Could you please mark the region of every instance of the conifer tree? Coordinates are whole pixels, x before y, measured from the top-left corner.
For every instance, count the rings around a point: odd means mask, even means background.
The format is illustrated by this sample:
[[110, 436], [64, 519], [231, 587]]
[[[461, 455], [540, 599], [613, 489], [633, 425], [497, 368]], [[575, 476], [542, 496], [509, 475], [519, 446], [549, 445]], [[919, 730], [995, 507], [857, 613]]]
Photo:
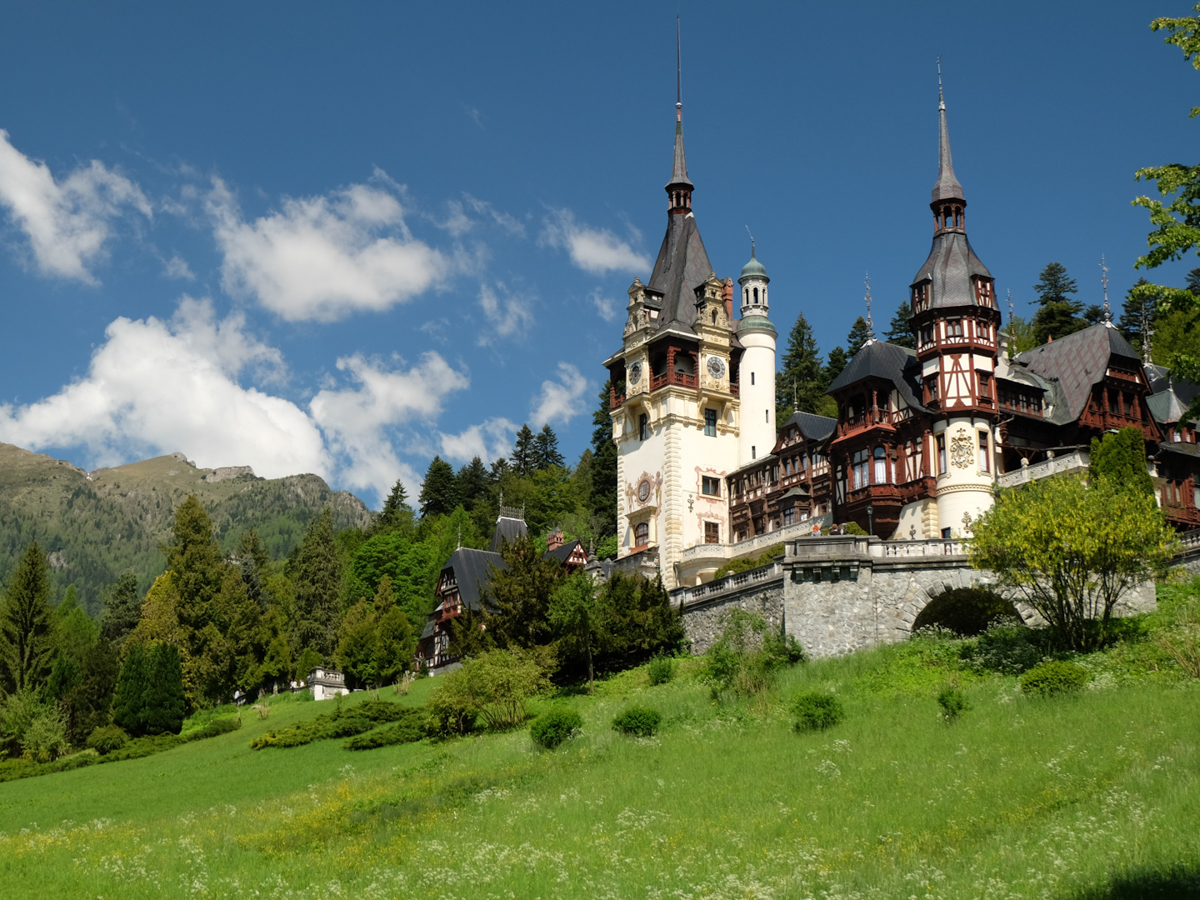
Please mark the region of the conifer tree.
[[828, 383], [831, 384], [841, 373], [847, 365], [848, 359], [845, 349], [840, 346], [837, 346], [830, 351], [826, 365], [825, 372]]
[[9, 582], [0, 609], [0, 686], [10, 692], [38, 689], [44, 684], [51, 670], [55, 648], [54, 622], [49, 604], [51, 589], [47, 559], [39, 544], [35, 541], [30, 543]]
[[111, 644], [101, 635], [84, 656], [82, 676], [79, 687], [66, 698], [70, 736], [73, 745], [81, 745], [94, 728], [108, 723], [112, 699], [120, 668], [118, 656]]
[[292, 644], [295, 657], [300, 657], [304, 649], [311, 649], [325, 657], [331, 658], [335, 647], [341, 608], [342, 564], [336, 543], [330, 510], [328, 506], [307, 528], [298, 552], [289, 565], [289, 571], [295, 590]]
[[195, 495], [190, 495], [177, 509], [173, 527], [173, 541], [164, 549], [167, 559], [167, 568], [173, 572], [175, 585], [182, 601], [179, 611], [180, 623], [193, 630], [204, 626], [209, 617], [209, 607], [220, 588], [226, 566], [216, 539], [211, 519]]
[[783, 423], [796, 410], [811, 413], [817, 413], [828, 384], [821, 361], [818, 346], [804, 314], [800, 312], [789, 336], [788, 346], [783, 358], [783, 368], [776, 380], [777, 423]]
[[1033, 287], [1038, 297], [1039, 308], [1032, 321], [1035, 338], [1039, 346], [1052, 338], [1058, 339], [1087, 327], [1087, 323], [1080, 315], [1084, 308], [1082, 303], [1071, 298], [1077, 291], [1076, 281], [1068, 276], [1067, 271], [1060, 263], [1051, 262], [1040, 273], [1039, 282]]
[[1127, 489], [1153, 496], [1154, 491], [1153, 482], [1147, 470], [1145, 454], [1145, 441], [1141, 429], [1136, 427], [1127, 427], [1091, 440], [1090, 450], [1089, 477], [1095, 483], [1105, 481], [1120, 489]]
[[1139, 350], [1143, 350], [1144, 340], [1144, 324], [1153, 329], [1157, 319], [1157, 305], [1155, 297], [1145, 298], [1134, 292], [1150, 283], [1141, 276], [1127, 294], [1122, 306], [1122, 312], [1116, 323], [1118, 329], [1124, 338]]
[[856, 355], [871, 337], [871, 333], [864, 318], [860, 316], [855, 320], [847, 337], [847, 353], [850, 358]]
[[407, 502], [407, 492], [401, 479], [397, 479], [379, 514], [374, 523], [373, 529], [375, 533], [395, 529], [411, 529], [414, 514], [412, 509]]
[[599, 396], [600, 403], [593, 415], [591, 482], [590, 498], [592, 515], [599, 521], [597, 538], [616, 534], [617, 518], [617, 449], [613, 439], [610, 403], [611, 380], [605, 382]]
[[180, 655], [176, 647], [166, 642], [155, 645], [146, 653], [145, 668], [147, 676], [143, 697], [142, 728], [146, 734], [177, 734], [181, 731], [185, 710], [185, 695]]
[[563, 467], [564, 460], [558, 448], [558, 438], [547, 422], [542, 428], [534, 440], [534, 445], [532, 462], [534, 470], [543, 470], [553, 467]]
[[101, 633], [105, 640], [118, 648], [122, 645], [127, 635], [135, 629], [141, 618], [143, 599], [138, 590], [137, 578], [131, 571], [125, 571], [105, 592], [101, 622]]
[[456, 493], [457, 499], [468, 511], [473, 510], [477, 503], [486, 499], [488, 491], [488, 472], [479, 456], [474, 456], [470, 463], [462, 467], [456, 475]]
[[390, 577], [385, 576], [381, 581], [373, 603], [376, 618], [378, 638], [374, 666], [379, 682], [383, 684], [393, 683], [399, 679], [405, 668], [412, 661], [415, 648], [414, 632], [404, 612], [397, 604]]
[[114, 723], [132, 735], [144, 734], [145, 718], [144, 700], [149, 676], [147, 662], [147, 650], [142, 644], [134, 643], [129, 648], [121, 665], [112, 702], [112, 715]]
[[915, 337], [911, 323], [912, 314], [911, 305], [906, 301], [902, 301], [899, 306], [889, 325], [889, 329], [884, 338], [888, 343], [914, 350], [916, 345]]
[[518, 432], [513, 451], [510, 457], [510, 467], [515, 470], [518, 475], [527, 476], [534, 470], [535, 454], [535, 436], [526, 422]]
[[457, 504], [455, 474], [449, 463], [435, 455], [426, 474], [419, 498], [422, 519], [450, 513]]

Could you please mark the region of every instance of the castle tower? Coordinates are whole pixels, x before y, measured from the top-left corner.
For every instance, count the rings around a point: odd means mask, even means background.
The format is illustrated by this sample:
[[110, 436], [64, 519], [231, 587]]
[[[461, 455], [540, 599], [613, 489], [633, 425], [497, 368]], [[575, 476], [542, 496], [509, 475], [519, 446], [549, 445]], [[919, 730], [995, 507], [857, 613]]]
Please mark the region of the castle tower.
[[971, 521], [990, 506], [997, 461], [995, 428], [998, 421], [995, 377], [1001, 316], [995, 299], [994, 280], [969, 243], [965, 227], [965, 194], [953, 170], [945, 107], [939, 76], [939, 169], [930, 204], [934, 217], [934, 235], [931, 253], [911, 284], [912, 322], [917, 342], [917, 358], [921, 365], [922, 403], [934, 414], [932, 472], [936, 479], [937, 522], [942, 535], [967, 533]]
[[744, 466], [771, 452], [777, 437], [775, 415], [776, 330], [769, 319], [768, 286], [770, 280], [763, 265], [757, 259], [753, 238], [751, 258], [743, 268], [738, 281], [741, 294], [741, 319], [738, 326], [738, 337], [744, 348], [739, 365], [740, 404], [742, 417], [739, 442], [739, 465]]

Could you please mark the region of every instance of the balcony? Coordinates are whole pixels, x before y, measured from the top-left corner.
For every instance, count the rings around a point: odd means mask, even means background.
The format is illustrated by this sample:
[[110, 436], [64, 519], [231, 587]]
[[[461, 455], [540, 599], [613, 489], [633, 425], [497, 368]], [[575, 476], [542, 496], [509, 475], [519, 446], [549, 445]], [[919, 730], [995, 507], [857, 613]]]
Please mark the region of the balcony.
[[675, 386], [695, 388], [697, 385], [697, 376], [693, 374], [688, 374], [681, 372], [669, 371], [661, 375], [655, 376], [651, 379], [651, 391], [657, 390], [663, 387], [671, 386]]
[[1000, 487], [1017, 487], [1051, 475], [1085, 471], [1089, 465], [1089, 453], [1083, 450], [1077, 450], [1071, 453], [1060, 456], [1055, 456], [1042, 462], [1022, 467], [1013, 471], [998, 475], [996, 481]]

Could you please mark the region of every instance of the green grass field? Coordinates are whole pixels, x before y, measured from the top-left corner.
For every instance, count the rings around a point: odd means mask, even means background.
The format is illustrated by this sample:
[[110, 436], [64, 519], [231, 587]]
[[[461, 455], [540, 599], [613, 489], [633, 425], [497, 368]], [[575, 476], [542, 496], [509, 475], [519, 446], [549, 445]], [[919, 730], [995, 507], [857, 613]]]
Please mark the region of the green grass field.
[[[786, 673], [773, 697], [747, 704], [714, 704], [688, 661], [673, 682], [653, 688], [639, 669], [598, 685], [596, 695], [549, 700], [577, 707], [586, 723], [582, 734], [553, 753], [536, 750], [526, 731], [350, 753], [338, 739], [287, 750], [249, 750], [253, 737], [333, 708], [333, 702], [277, 701], [267, 722], [248, 712], [241, 730], [145, 758], [0, 784], [0, 897], [123, 898], [163, 897], [715, 898], [1102, 898], [1200, 896], [1200, 682], [1185, 678], [1150, 651], [1122, 646], [1084, 661], [1094, 674], [1092, 689], [1069, 699], [1035, 700], [1021, 695], [1014, 677], [972, 675], [953, 664], [954, 644], [924, 641], [797, 667]], [[812, 686], [834, 690], [846, 705], [847, 719], [828, 733], [796, 735], [781, 699]], [[649, 741], [624, 738], [609, 728], [613, 717], [634, 700], [663, 712], [664, 730]], [[972, 706], [957, 723], [942, 722], [934, 696], [952, 678], [962, 685]], [[422, 703], [435, 681], [426, 679], [405, 698], [381, 695], [410, 705]]]

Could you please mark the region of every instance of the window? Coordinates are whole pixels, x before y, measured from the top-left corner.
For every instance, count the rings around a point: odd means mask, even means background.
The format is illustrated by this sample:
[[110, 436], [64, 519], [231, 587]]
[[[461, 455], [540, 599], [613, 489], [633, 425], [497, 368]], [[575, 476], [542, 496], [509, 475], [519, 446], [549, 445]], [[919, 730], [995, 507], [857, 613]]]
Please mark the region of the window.
[[938, 459], [939, 475], [943, 475], [947, 473], [945, 435], [937, 435], [936, 440]]
[[986, 473], [990, 471], [989, 462], [989, 455], [988, 448], [989, 444], [987, 432], [979, 431], [979, 465], [980, 471]]
[[946, 336], [950, 339], [961, 339], [963, 336], [963, 324], [961, 319], [948, 319], [946, 322]]
[[759, 301], [759, 292], [756, 286], [753, 290], [753, 301], [756, 305]]
[[979, 372], [979, 378], [980, 396], [983, 398], [991, 398], [991, 383], [990, 374], [983, 372]]
[[768, 410], [764, 410], [764, 421], [768, 424], [770, 420], [769, 413], [769, 408]]
[[944, 539], [950, 539], [952, 535], [951, 534], [951, 528], [948, 527], [941, 529], [941, 537]]
[[719, 523], [713, 522], [705, 522], [705, 544], [715, 544], [719, 543]]
[[751, 371], [751, 385], [755, 385], [755, 373]]
[[720, 495], [720, 484], [719, 479], [711, 477], [705, 476], [702, 479], [702, 492], [704, 495], [716, 497]]
[[867, 486], [868, 482], [868, 450], [864, 448], [855, 452], [852, 457], [852, 466], [853, 482], [850, 490], [856, 490]]
[[639, 417], [639, 440], [644, 441], [648, 439], [648, 418], [646, 414], [641, 414]]
[[794, 507], [789, 507], [783, 511], [783, 522], [784, 526], [788, 526], [794, 524], [796, 520]]
[[634, 540], [635, 546], [640, 547], [646, 546], [649, 541], [649, 524], [645, 522], [636, 525], [634, 529]]
[[716, 435], [717, 413], [715, 409], [705, 409], [704, 413], [705, 417], [705, 424], [704, 431], [705, 435], [715, 437]]
[[931, 401], [938, 401], [938, 377], [936, 374], [929, 379], [928, 384], [929, 397]]
[[756, 449], [755, 445], [752, 445], [751, 449], [752, 459], [756, 459]]
[[885, 449], [881, 446], [875, 448], [873, 453], [874, 459], [874, 483], [879, 484], [884, 484], [888, 483], [886, 471], [886, 456]]

